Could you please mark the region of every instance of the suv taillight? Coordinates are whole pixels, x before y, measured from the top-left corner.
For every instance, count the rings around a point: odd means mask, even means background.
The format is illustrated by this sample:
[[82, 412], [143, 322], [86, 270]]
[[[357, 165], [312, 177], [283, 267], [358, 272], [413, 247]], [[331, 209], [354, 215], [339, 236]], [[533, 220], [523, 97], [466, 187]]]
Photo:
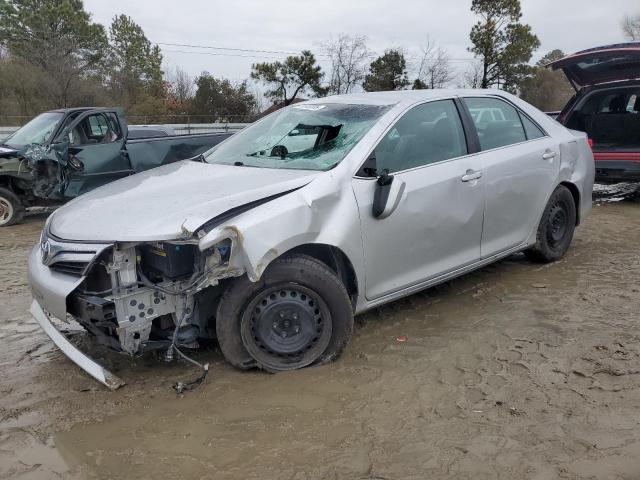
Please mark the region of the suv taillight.
[[594, 143], [593, 139], [589, 138], [588, 137], [588, 142], [589, 146], [593, 152], [594, 145]]

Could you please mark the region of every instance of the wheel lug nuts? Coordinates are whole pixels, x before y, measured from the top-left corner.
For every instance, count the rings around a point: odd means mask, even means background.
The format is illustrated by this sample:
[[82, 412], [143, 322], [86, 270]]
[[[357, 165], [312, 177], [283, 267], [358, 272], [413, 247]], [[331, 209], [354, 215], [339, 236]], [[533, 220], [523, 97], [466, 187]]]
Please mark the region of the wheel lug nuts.
[[287, 337], [287, 333], [283, 331], [281, 334], [282, 338], [286, 338]]
[[285, 316], [283, 312], [280, 312], [279, 314], [280, 318], [284, 318], [284, 316]]
[[300, 327], [296, 326], [294, 329], [295, 332], [298, 333], [299, 333], [300, 329]]
[[278, 323], [277, 322], [273, 322], [273, 325], [272, 323], [273, 328], [277, 328], [278, 327]]

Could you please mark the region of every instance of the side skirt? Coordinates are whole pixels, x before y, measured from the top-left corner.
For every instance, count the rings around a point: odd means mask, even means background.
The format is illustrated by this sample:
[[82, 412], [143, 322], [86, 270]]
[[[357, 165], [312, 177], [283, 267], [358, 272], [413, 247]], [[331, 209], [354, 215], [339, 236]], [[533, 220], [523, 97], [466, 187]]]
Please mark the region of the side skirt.
[[522, 251], [529, 247], [524, 243], [505, 251], [480, 260], [479, 261], [428, 280], [376, 299], [371, 301], [366, 301], [366, 303], [357, 307], [356, 314], [359, 314], [383, 304], [388, 303], [413, 294], [420, 291], [437, 285], [488, 265], [514, 254]]

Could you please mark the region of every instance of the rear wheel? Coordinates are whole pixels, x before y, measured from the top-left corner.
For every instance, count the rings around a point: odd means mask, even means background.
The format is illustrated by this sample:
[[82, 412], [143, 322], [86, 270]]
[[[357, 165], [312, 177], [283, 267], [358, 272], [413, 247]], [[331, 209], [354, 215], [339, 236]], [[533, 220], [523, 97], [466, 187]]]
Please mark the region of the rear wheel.
[[6, 188], [0, 187], [0, 227], [12, 225], [21, 222], [25, 214], [25, 210], [18, 196], [10, 190]]
[[536, 244], [530, 249], [525, 251], [525, 255], [531, 260], [542, 263], [550, 263], [563, 257], [571, 244], [576, 224], [576, 205], [572, 194], [567, 188], [561, 185], [553, 193], [546, 207], [537, 231]]
[[274, 261], [267, 269], [259, 282], [254, 283], [243, 277], [234, 281], [224, 294], [219, 304], [216, 325], [218, 340], [225, 358], [236, 367], [243, 369], [258, 367], [271, 372], [297, 369], [313, 364], [326, 362], [338, 357], [350, 339], [353, 329], [353, 314], [349, 297], [344, 286], [332, 270], [322, 263], [308, 256], [293, 256]]

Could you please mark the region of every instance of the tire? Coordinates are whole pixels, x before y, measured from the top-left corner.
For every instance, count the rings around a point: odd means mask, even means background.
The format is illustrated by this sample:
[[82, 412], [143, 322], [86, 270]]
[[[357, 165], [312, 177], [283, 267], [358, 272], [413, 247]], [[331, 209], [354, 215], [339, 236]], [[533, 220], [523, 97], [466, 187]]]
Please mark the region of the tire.
[[354, 323], [352, 307], [346, 288], [334, 272], [324, 264], [309, 256], [299, 255], [277, 259], [271, 264], [258, 282], [252, 282], [245, 276], [235, 279], [223, 294], [218, 306], [216, 318], [216, 332], [223, 355], [234, 367], [244, 370], [258, 368], [271, 372], [299, 369], [309, 365], [326, 363], [339, 357], [352, 336]]
[[576, 223], [576, 205], [572, 194], [567, 188], [561, 185], [554, 191], [549, 200], [537, 230], [536, 242], [534, 246], [525, 252], [526, 258], [539, 263], [550, 263], [558, 260], [564, 256], [572, 241]]
[[23, 220], [25, 213], [25, 209], [17, 194], [6, 188], [0, 187], [0, 227], [5, 227], [19, 223]]

